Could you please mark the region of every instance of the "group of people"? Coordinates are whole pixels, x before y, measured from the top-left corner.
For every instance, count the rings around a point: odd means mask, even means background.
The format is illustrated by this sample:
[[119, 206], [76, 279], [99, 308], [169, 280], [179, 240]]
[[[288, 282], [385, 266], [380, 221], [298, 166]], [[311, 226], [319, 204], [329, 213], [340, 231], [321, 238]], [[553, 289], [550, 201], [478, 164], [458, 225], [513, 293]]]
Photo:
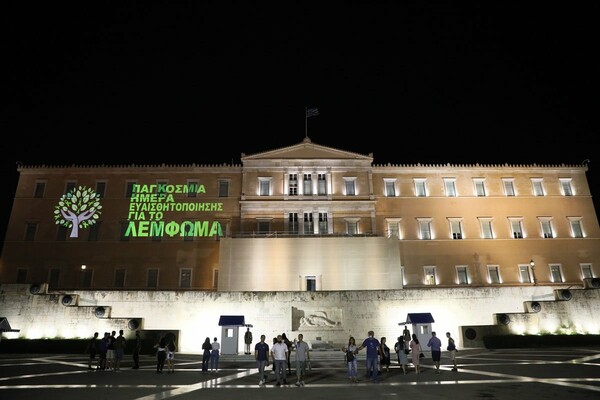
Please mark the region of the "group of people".
[[154, 346], [157, 351], [157, 356], [156, 373], [162, 374], [166, 363], [167, 369], [167, 373], [174, 373], [174, 365], [175, 355], [176, 346], [174, 338], [167, 339], [167, 336], [162, 336], [159, 340]]
[[[358, 377], [357, 356], [360, 350], [366, 349], [366, 378], [374, 382], [379, 382], [379, 375], [383, 370], [388, 371], [391, 363], [390, 356], [390, 349], [387, 344], [387, 340], [384, 336], [379, 340], [374, 337], [374, 331], [369, 331], [366, 339], [358, 346], [354, 337], [350, 337], [347, 345], [342, 347], [347, 365], [347, 375], [350, 381], [354, 383], [359, 381]], [[409, 355], [411, 355], [411, 361], [415, 369], [416, 374], [421, 373], [420, 360], [424, 357], [419, 339], [416, 334], [410, 334], [409, 330], [405, 328], [402, 336], [398, 337], [393, 349], [397, 353], [398, 364], [401, 368], [404, 374], [408, 373]], [[437, 337], [436, 332], [432, 332], [432, 335], [427, 344], [431, 351], [431, 355], [436, 374], [440, 374], [441, 351], [442, 345], [441, 340]], [[456, 356], [456, 347], [454, 339], [451, 336], [450, 332], [446, 332], [446, 336], [448, 340], [447, 350], [453, 365], [452, 371], [457, 371]]]
[[299, 387], [305, 385], [305, 379], [308, 369], [310, 369], [310, 359], [309, 346], [303, 339], [303, 334], [298, 334], [297, 340], [292, 343], [287, 337], [285, 332], [273, 338], [273, 343], [271, 347], [265, 342], [266, 338], [264, 334], [260, 336], [260, 341], [256, 343], [254, 347], [256, 360], [259, 373], [259, 386], [266, 385], [268, 374], [266, 370], [272, 360], [275, 376], [276, 386], [288, 384], [287, 379], [288, 375], [291, 375], [291, 351], [295, 350], [296, 377], [297, 379], [295, 385]]
[[208, 373], [210, 368], [210, 373], [217, 373], [219, 370], [219, 362], [221, 346], [216, 336], [211, 344], [210, 338], [207, 336], [202, 346], [203, 353], [202, 364], [202, 373]]
[[[89, 354], [88, 365], [88, 370], [107, 370], [117, 372], [119, 372], [125, 349], [126, 342], [123, 330], [119, 330], [119, 335], [116, 337], [116, 331], [109, 332], [105, 332], [103, 338], [98, 340], [99, 333], [95, 332], [89, 341], [86, 349], [86, 353]], [[98, 356], [97, 362], [96, 360], [96, 356]], [[95, 368], [91, 365], [95, 364]]]

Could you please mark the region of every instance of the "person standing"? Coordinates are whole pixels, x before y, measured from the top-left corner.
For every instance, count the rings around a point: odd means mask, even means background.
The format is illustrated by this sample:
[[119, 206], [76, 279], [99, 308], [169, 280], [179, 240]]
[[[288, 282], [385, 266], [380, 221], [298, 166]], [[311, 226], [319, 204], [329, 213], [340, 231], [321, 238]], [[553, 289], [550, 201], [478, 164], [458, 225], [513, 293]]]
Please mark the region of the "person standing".
[[207, 337], [202, 345], [203, 354], [202, 363], [202, 373], [207, 373], [208, 371], [209, 362], [211, 357], [212, 346], [210, 342], [210, 339], [211, 338]]
[[275, 369], [276, 386], [281, 386], [283, 380], [283, 384], [287, 384], [286, 363], [288, 355], [288, 347], [283, 341], [282, 335], [277, 335], [277, 342], [272, 346], [271, 353]]
[[421, 348], [420, 343], [415, 333], [412, 334], [412, 339], [409, 344], [412, 355], [412, 362], [415, 368], [416, 375], [420, 373], [420, 358]]
[[217, 337], [214, 337], [213, 341], [211, 345], [212, 350], [211, 351], [210, 361], [211, 367], [211, 372], [217, 373], [219, 369], [220, 347], [220, 345], [218, 341], [217, 342]]
[[437, 336], [435, 331], [432, 331], [432, 335], [427, 344], [427, 346], [431, 348], [431, 352], [432, 360], [435, 366], [435, 373], [440, 374], [441, 372], [439, 368], [440, 367], [441, 353], [441, 348], [442, 344], [440, 339]]
[[107, 355], [106, 369], [110, 370], [109, 371], [114, 369], [115, 361], [115, 348], [114, 344], [116, 340], [116, 331], [112, 331], [110, 336], [108, 340]]
[[176, 348], [175, 341], [174, 343], [174, 338], [171, 338], [167, 346], [166, 351], [166, 359], [167, 369], [168, 369], [167, 373], [174, 373], [174, 355]]
[[285, 333], [282, 333], [282, 335], [283, 343], [287, 346], [288, 350], [287, 355], [287, 361], [286, 359], [288, 371], [287, 374], [291, 376], [291, 353], [293, 346], [292, 342], [288, 339]]
[[366, 338], [358, 349], [359, 351], [365, 348], [367, 349], [366, 356], [366, 364], [367, 370], [366, 374], [367, 378], [370, 378], [372, 382], [379, 382], [378, 368], [377, 364], [380, 352], [380, 342], [374, 337], [374, 333], [372, 330], [368, 332], [368, 337]]
[[115, 358], [114, 367], [113, 369], [115, 372], [120, 371], [120, 364], [123, 358], [125, 349], [126, 341], [124, 337], [124, 330], [119, 330], [119, 336], [115, 339], [114, 344]]
[[135, 339], [133, 351], [132, 356], [134, 365], [131, 369], [139, 369], [139, 358], [141, 350], [142, 343], [141, 339], [140, 332], [138, 329], [135, 333]]
[[265, 336], [264, 334], [260, 336], [260, 340], [255, 346], [255, 360], [257, 361], [257, 365], [259, 374], [259, 386], [264, 385], [267, 380], [267, 376], [265, 373], [265, 369], [269, 364], [269, 345], [265, 341]]
[[296, 369], [297, 381], [295, 384], [297, 386], [305, 386], [305, 382], [304, 382], [306, 374], [307, 364], [310, 360], [309, 347], [307, 343], [303, 339], [303, 334], [298, 334], [298, 339], [295, 344]]
[[[98, 337], [99, 333], [95, 332], [93, 336], [89, 341], [85, 352], [89, 354], [88, 365], [88, 370], [92, 370], [92, 363], [95, 361], [96, 355], [98, 351]], [[96, 368], [97, 369], [99, 369], [99, 361]]]
[[166, 358], [166, 346], [167, 346], [165, 337], [161, 337], [158, 343], [153, 347], [157, 349], [157, 369], [156, 373], [162, 374]]
[[106, 369], [107, 359], [107, 355], [108, 347], [110, 339], [110, 333], [105, 331], [104, 336], [100, 341], [99, 352], [99, 366], [97, 369], [101, 370], [105, 370]]
[[454, 339], [451, 336], [450, 332], [446, 332], [446, 336], [448, 340], [447, 350], [448, 350], [450, 358], [453, 363], [453, 366], [452, 371], [456, 372], [457, 370], [456, 355], [456, 351], [457, 351]]
[[394, 347], [395, 352], [397, 353], [398, 363], [401, 367], [405, 376], [407, 372], [408, 356], [409, 351], [408, 344], [404, 341], [404, 336], [397, 337], [397, 341]]
[[245, 354], [250, 355], [251, 353], [251, 345], [253, 340], [252, 333], [249, 327], [247, 327], [247, 331], [246, 331], [244, 336], [245, 348]]
[[389, 346], [386, 344], [387, 340], [386, 337], [381, 337], [380, 342], [380, 363], [381, 371], [382, 373], [385, 366], [386, 372], [389, 372], [389, 367], [391, 363], [391, 359], [390, 350]]
[[353, 383], [357, 383], [358, 381], [357, 361], [356, 357], [358, 353], [358, 348], [356, 345], [355, 338], [351, 336], [349, 339], [348, 344], [341, 349], [345, 354], [345, 359], [347, 363], [347, 371], [349, 380]]

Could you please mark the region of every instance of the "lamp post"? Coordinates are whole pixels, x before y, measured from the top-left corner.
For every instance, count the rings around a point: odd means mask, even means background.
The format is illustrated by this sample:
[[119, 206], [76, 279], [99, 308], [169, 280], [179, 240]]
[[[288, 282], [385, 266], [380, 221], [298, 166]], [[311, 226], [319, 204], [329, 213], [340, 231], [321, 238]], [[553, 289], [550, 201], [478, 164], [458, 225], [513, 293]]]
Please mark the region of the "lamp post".
[[536, 285], [535, 268], [535, 263], [533, 259], [531, 259], [530, 262], [531, 269], [532, 275], [533, 284], [534, 286]]

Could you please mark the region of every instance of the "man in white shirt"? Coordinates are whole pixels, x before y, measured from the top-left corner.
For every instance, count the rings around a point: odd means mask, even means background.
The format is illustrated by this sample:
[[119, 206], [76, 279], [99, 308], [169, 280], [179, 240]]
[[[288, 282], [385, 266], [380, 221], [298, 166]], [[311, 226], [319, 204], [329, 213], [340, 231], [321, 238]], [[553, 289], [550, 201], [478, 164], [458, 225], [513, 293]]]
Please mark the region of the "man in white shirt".
[[271, 354], [275, 368], [275, 376], [277, 381], [276, 386], [281, 386], [281, 382], [283, 379], [283, 384], [288, 384], [286, 379], [287, 375], [286, 367], [287, 359], [288, 347], [283, 341], [282, 335], [277, 335], [277, 342], [273, 345], [271, 350]]

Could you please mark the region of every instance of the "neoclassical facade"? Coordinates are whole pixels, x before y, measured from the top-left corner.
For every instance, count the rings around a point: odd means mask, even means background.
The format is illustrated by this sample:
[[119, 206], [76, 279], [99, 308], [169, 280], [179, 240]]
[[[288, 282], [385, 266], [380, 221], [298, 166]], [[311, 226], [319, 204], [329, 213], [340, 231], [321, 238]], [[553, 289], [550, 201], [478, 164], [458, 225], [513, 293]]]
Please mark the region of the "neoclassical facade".
[[44, 284], [48, 290], [196, 290], [222, 292], [379, 290], [521, 286], [582, 286], [584, 279], [597, 277], [600, 260], [600, 229], [586, 176], [587, 165], [468, 165], [374, 164], [373, 156], [322, 146], [306, 138], [299, 144], [249, 155], [241, 154], [241, 165], [120, 165], [66, 166], [18, 165], [19, 179], [5, 239], [0, 268], [0, 283]]

